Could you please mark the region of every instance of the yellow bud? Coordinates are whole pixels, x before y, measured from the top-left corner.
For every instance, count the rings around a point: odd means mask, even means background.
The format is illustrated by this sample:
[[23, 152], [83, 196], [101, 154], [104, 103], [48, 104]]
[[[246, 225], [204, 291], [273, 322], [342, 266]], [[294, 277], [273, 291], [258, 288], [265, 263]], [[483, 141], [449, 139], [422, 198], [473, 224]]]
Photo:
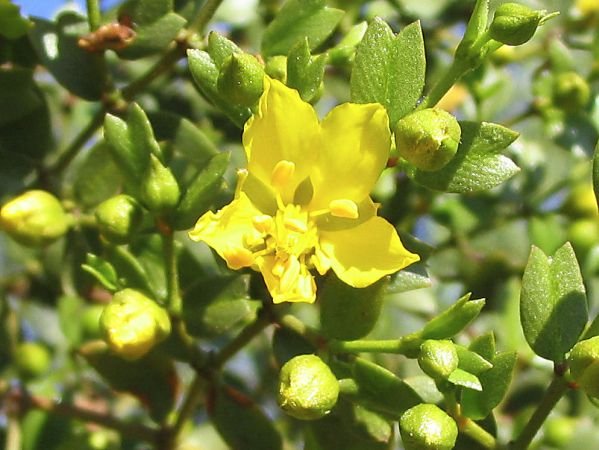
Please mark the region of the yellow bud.
[[171, 326], [169, 317], [166, 311], [155, 302], [139, 292], [132, 289], [125, 289], [116, 293], [111, 301], [105, 308], [100, 318], [100, 326], [105, 339], [112, 350], [121, 357], [130, 360], [138, 359], [149, 352], [155, 345], [163, 340], [170, 334]]
[[15, 240], [23, 245], [32, 247], [45, 245], [51, 243], [65, 234], [69, 228], [70, 220], [58, 199], [50, 193], [40, 190], [31, 190], [13, 199], [4, 205], [0, 211], [0, 227]]

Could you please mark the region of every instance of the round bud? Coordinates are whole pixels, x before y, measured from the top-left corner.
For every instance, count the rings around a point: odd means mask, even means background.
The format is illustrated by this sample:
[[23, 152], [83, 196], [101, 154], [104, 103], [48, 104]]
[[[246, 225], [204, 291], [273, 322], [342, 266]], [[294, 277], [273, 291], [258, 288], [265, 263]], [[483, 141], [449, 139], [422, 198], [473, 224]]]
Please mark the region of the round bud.
[[448, 340], [425, 340], [420, 347], [420, 353], [418, 359], [418, 364], [423, 371], [433, 379], [438, 380], [447, 379], [452, 372], [458, 367], [459, 358], [454, 343]]
[[545, 11], [538, 11], [517, 3], [503, 3], [496, 10], [491, 24], [489, 28], [489, 33], [491, 38], [504, 44], [514, 46], [523, 44], [531, 39], [546, 13]]
[[34, 378], [44, 374], [50, 368], [51, 362], [51, 357], [47, 348], [40, 344], [35, 342], [25, 342], [19, 344], [16, 349], [15, 360], [15, 364], [20, 376], [26, 379]]
[[575, 72], [564, 72], [555, 76], [553, 84], [553, 101], [554, 105], [567, 112], [574, 112], [583, 109], [589, 102], [591, 95], [590, 88], [585, 79]]
[[597, 336], [578, 342], [573, 348], [569, 357], [569, 363], [572, 376], [581, 389], [585, 391], [588, 396], [599, 398], [599, 336]]
[[599, 224], [597, 219], [589, 218], [579, 218], [570, 224], [567, 231], [567, 238], [571, 243], [579, 258], [584, 258], [588, 251], [599, 242]]
[[431, 404], [419, 404], [406, 411], [400, 418], [400, 432], [405, 450], [449, 450], [454, 448], [458, 433], [457, 426], [453, 418], [435, 405]]
[[286, 83], [287, 75], [287, 57], [282, 55], [277, 55], [267, 59], [265, 66], [265, 71], [267, 75], [274, 79], [281, 81], [282, 83]]
[[81, 318], [81, 325], [83, 337], [85, 339], [98, 339], [102, 337], [102, 332], [100, 328], [100, 319], [104, 309], [103, 305], [98, 304], [96, 305], [91, 305], [86, 307], [82, 313]]
[[279, 379], [278, 404], [286, 413], [296, 418], [304, 420], [313, 420], [321, 418], [330, 412], [337, 402], [339, 391], [338, 381], [328, 366], [318, 357], [314, 355], [300, 355], [293, 358], [283, 365], [280, 372]]
[[166, 167], [151, 153], [148, 169], [142, 182], [140, 197], [141, 200], [150, 211], [157, 213], [165, 213], [177, 206], [180, 196], [180, 188], [175, 178], [170, 169]]
[[456, 154], [460, 140], [461, 132], [459, 124], [453, 115], [439, 108], [431, 108], [414, 112], [398, 121], [394, 129], [396, 145], [400, 155], [416, 167], [424, 171], [436, 171], [445, 166]]
[[568, 196], [564, 205], [564, 209], [567, 214], [574, 216], [580, 217], [597, 218], [598, 213], [597, 201], [594, 192], [593, 187], [591, 183], [579, 183], [572, 188]]
[[127, 195], [118, 195], [101, 203], [96, 209], [95, 214], [101, 234], [108, 240], [116, 244], [123, 244], [129, 242], [138, 229], [143, 219], [143, 212], [140, 204], [133, 198]]
[[234, 53], [224, 61], [219, 74], [217, 82], [217, 87], [220, 94], [227, 100], [236, 104], [250, 107], [256, 104], [260, 97], [263, 91], [264, 68], [253, 55], [242, 53]]
[[572, 438], [576, 429], [576, 420], [570, 417], [549, 417], [545, 423], [544, 428], [544, 436], [543, 443], [554, 448], [565, 448]]
[[100, 327], [105, 340], [114, 352], [125, 359], [134, 360], [140, 358], [151, 350], [155, 345], [163, 340], [169, 335], [171, 328], [170, 320], [166, 311], [155, 302], [136, 290], [130, 289], [125, 289], [116, 293], [111, 301], [105, 308], [100, 318]]
[[63, 236], [68, 230], [71, 221], [57, 198], [48, 192], [40, 190], [31, 190], [11, 200], [0, 209], [0, 227], [15, 240], [23, 245], [32, 247], [46, 245]]

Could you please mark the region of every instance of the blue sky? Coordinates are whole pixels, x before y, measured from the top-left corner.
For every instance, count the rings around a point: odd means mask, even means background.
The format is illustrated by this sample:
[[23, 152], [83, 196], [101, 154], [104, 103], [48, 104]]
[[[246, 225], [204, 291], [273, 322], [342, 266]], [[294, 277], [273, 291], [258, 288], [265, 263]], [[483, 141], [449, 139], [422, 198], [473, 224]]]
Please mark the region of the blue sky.
[[[74, 3], [80, 6], [81, 10], [85, 11], [85, 0], [12, 0], [13, 3], [21, 7], [21, 12], [26, 15], [48, 18], [52, 17], [56, 10], [62, 6], [69, 3]], [[101, 7], [106, 8], [118, 1], [116, 0], [100, 0]]]

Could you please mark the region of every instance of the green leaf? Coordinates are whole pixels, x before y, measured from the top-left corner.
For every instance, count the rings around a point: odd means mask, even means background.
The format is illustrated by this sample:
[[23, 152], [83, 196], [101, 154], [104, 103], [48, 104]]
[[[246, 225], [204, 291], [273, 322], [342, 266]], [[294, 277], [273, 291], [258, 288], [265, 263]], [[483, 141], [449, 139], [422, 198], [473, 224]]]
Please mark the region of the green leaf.
[[26, 34], [33, 24], [30, 21], [22, 17], [20, 13], [20, 7], [16, 5], [12, 4], [10, 0], [0, 0], [0, 35], [1, 35], [8, 39], [13, 40], [17, 39]]
[[220, 69], [226, 59], [234, 53], [242, 53], [242, 50], [234, 43], [217, 32], [211, 31], [208, 37], [208, 53], [218, 69]]
[[159, 52], [166, 48], [177, 36], [179, 32], [186, 24], [186, 19], [175, 13], [171, 12], [161, 17], [156, 21], [139, 26], [135, 28], [136, 33], [132, 40], [125, 48], [118, 50], [118, 55], [124, 59], [139, 59]]
[[446, 339], [454, 336], [467, 326], [470, 322], [476, 318], [485, 304], [485, 300], [481, 299], [469, 301], [471, 293], [468, 293], [462, 297], [454, 304], [449, 308], [428, 322], [419, 334], [422, 339]]
[[480, 336], [473, 340], [470, 345], [468, 349], [482, 356], [486, 361], [492, 361], [496, 353], [495, 348], [495, 337], [493, 332], [490, 332]]
[[357, 46], [361, 41], [368, 28], [368, 23], [364, 21], [353, 26], [345, 36], [341, 39], [337, 45], [328, 51], [329, 61], [334, 64], [342, 63], [353, 59]]
[[341, 398], [332, 413], [317, 421], [311, 421], [306, 429], [304, 450], [387, 450], [393, 438], [392, 427], [387, 419], [359, 405], [354, 404]]
[[533, 246], [523, 275], [520, 302], [520, 312], [521, 322], [526, 340], [537, 355], [555, 362], [562, 362], [565, 355], [577, 341], [587, 322], [588, 318], [586, 291], [575, 254], [570, 244], [566, 243], [550, 259], [541, 250]]
[[103, 94], [106, 83], [107, 72], [102, 56], [98, 54], [88, 52], [78, 46], [78, 39], [89, 31], [86, 19], [72, 12], [65, 12], [59, 16], [55, 22], [35, 18], [34, 25], [29, 34], [33, 45], [42, 63], [61, 85], [76, 95], [87, 100], [99, 100]]
[[463, 370], [475, 375], [478, 375], [492, 368], [493, 364], [483, 357], [474, 351], [468, 349], [462, 346], [456, 344], [455, 347], [456, 348], [459, 360], [459, 364], [458, 367]]
[[174, 0], [127, 0], [119, 9], [119, 16], [127, 16], [134, 22], [139, 25], [143, 25], [150, 24], [158, 20], [165, 15], [173, 11], [174, 4]]
[[79, 352], [87, 361], [109, 384], [115, 390], [129, 392], [138, 398], [148, 409], [153, 420], [159, 423], [171, 412], [175, 404], [179, 381], [172, 360], [152, 353], [136, 361], [127, 361], [111, 353], [105, 343], [101, 341], [95, 341], [80, 347]]
[[98, 205], [103, 201], [118, 193], [119, 189], [122, 184], [122, 176], [111, 155], [107, 143], [102, 139], [89, 151], [84, 160], [77, 168], [73, 186], [75, 198], [82, 206], [91, 207]]
[[517, 360], [517, 354], [514, 352], [503, 352], [496, 355], [493, 359], [493, 368], [478, 375], [482, 387], [482, 391], [465, 390], [462, 392], [461, 403], [464, 415], [474, 420], [481, 420], [488, 416], [493, 410], [503, 399], [510, 385], [514, 368]]
[[380, 314], [385, 288], [389, 280], [385, 278], [365, 288], [354, 288], [344, 283], [331, 273], [326, 280], [319, 296], [320, 306], [320, 318], [321, 330], [326, 337], [343, 340], [350, 340], [362, 338], [374, 328]]
[[210, 161], [212, 157], [219, 153], [218, 148], [208, 135], [192, 122], [180, 115], [164, 111], [148, 112], [148, 116], [155, 134], [157, 141], [169, 141], [166, 145], [172, 145], [176, 151], [180, 153], [186, 160], [193, 163], [198, 169], [202, 169]]
[[154, 137], [151, 125], [145, 113], [138, 104], [133, 103], [128, 112], [126, 121], [110, 114], [106, 115], [104, 126], [104, 136], [114, 159], [127, 182], [136, 192], [148, 166], [151, 153], [160, 158], [161, 151]]
[[470, 373], [462, 369], [458, 368], [452, 372], [449, 376], [447, 380], [454, 385], [464, 387], [470, 390], [481, 391], [482, 389], [482, 385], [479, 379], [476, 375]]
[[461, 141], [456, 154], [452, 160], [440, 170], [432, 172], [421, 171], [413, 167], [408, 168], [408, 176], [416, 182], [430, 189], [455, 193], [467, 193], [481, 191], [493, 188], [513, 176], [520, 170], [512, 160], [500, 153], [518, 137], [518, 133], [514, 131], [499, 125], [485, 122], [460, 122], [462, 133]]
[[352, 364], [352, 375], [358, 387], [355, 400], [374, 410], [388, 414], [398, 419], [404, 411], [422, 402], [421, 398], [408, 384], [388, 370], [376, 364], [362, 358], [357, 357]]
[[275, 18], [265, 29], [262, 41], [262, 53], [265, 57], [277, 55], [287, 55], [289, 51], [300, 39], [308, 38], [310, 50], [314, 50], [332, 33], [344, 14], [342, 10], [327, 7], [325, 0], [287, 0]]
[[157, 280], [151, 279], [139, 258], [135, 256], [123, 246], [108, 246], [106, 249], [107, 258], [114, 267], [118, 275], [118, 279], [121, 286], [133, 288], [142, 291], [153, 298], [161, 298], [158, 294], [159, 289], [155, 285]]
[[111, 263], [93, 254], [89, 253], [86, 256], [86, 263], [81, 265], [83, 270], [91, 275], [109, 291], [114, 292], [123, 287], [118, 278], [116, 271]]
[[203, 96], [218, 108], [224, 112], [240, 129], [252, 113], [249, 108], [236, 105], [223, 99], [219, 93], [217, 87], [217, 81], [219, 73], [219, 69], [208, 53], [200, 50], [188, 50], [188, 62], [191, 73], [196, 85]]
[[179, 230], [189, 229], [201, 215], [205, 213], [213, 202], [216, 194], [220, 188], [222, 182], [222, 178], [228, 166], [230, 155], [229, 151], [214, 155], [207, 166], [201, 171], [197, 175], [187, 188], [175, 212], [175, 228]]
[[412, 23], [404, 28], [396, 37], [390, 28], [382, 19], [376, 18], [369, 26], [363, 39], [357, 48], [351, 78], [351, 98], [354, 103], [368, 103], [377, 102], [385, 106], [389, 115], [391, 127], [401, 118], [413, 110], [422, 94], [422, 90], [424, 86], [426, 64], [422, 31], [419, 22]]
[[302, 99], [307, 102], [311, 102], [317, 98], [324, 75], [325, 65], [327, 57], [325, 53], [316, 57], [311, 57], [308, 38], [305, 38], [292, 47], [289, 53], [287, 61], [287, 85], [292, 88], [297, 89]]
[[262, 411], [254, 401], [239, 391], [229, 386], [222, 386], [213, 392], [211, 400], [212, 408], [208, 409], [209, 416], [216, 429], [230, 447], [236, 449], [259, 450], [282, 450], [282, 439], [272, 422]]
[[222, 334], [241, 322], [251, 320], [255, 315], [259, 303], [250, 299], [248, 292], [250, 275], [235, 275], [230, 276], [212, 277], [201, 280], [186, 290], [183, 302], [183, 318], [190, 333], [196, 336], [212, 336]]
[[13, 68], [0, 68], [0, 127], [19, 119], [31, 113], [36, 109], [43, 105], [43, 99], [40, 95], [33, 80], [33, 70], [15, 67]]

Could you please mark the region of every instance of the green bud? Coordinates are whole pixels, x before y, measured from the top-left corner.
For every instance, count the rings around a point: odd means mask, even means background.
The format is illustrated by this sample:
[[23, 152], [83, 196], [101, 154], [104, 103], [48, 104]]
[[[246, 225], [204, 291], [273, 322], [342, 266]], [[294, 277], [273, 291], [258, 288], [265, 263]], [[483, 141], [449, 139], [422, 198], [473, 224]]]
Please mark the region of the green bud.
[[543, 443], [554, 448], [566, 448], [567, 445], [571, 440], [576, 430], [576, 420], [571, 417], [549, 417], [545, 423], [544, 428], [544, 436]]
[[127, 195], [118, 195], [105, 201], [98, 206], [95, 212], [96, 219], [102, 235], [108, 240], [116, 244], [123, 244], [129, 242], [138, 229], [143, 219], [143, 212], [141, 206], [135, 199]]
[[94, 339], [98, 339], [102, 337], [102, 332], [100, 328], [100, 319], [102, 314], [104, 310], [104, 306], [99, 304], [86, 307], [81, 316], [81, 326], [83, 338], [91, 340]]
[[47, 348], [40, 344], [35, 342], [25, 342], [18, 345], [16, 349], [15, 359], [14, 359], [16, 367], [21, 377], [28, 379], [34, 378], [44, 374], [50, 368], [51, 362], [51, 357]]
[[265, 69], [266, 74], [272, 78], [281, 81], [282, 83], [286, 83], [287, 77], [287, 57], [282, 55], [279, 55], [268, 58], [266, 62]]
[[489, 33], [491, 38], [504, 44], [514, 46], [523, 44], [530, 40], [541, 22], [547, 15], [547, 11], [534, 10], [526, 6], [515, 3], [504, 3], [496, 9], [492, 22], [489, 28]]
[[170, 320], [166, 311], [155, 302], [138, 291], [131, 289], [125, 289], [116, 293], [111, 301], [105, 308], [100, 318], [100, 327], [107, 343], [114, 352], [125, 359], [132, 360], [138, 359], [150, 351], [155, 345], [163, 340], [169, 335], [171, 328]]
[[405, 450], [449, 450], [454, 448], [458, 433], [457, 425], [451, 417], [435, 405], [431, 404], [420, 404], [411, 408], [404, 413], [400, 420], [400, 432]]
[[299, 355], [289, 360], [281, 369], [279, 379], [278, 404], [287, 413], [296, 418], [304, 420], [314, 420], [327, 415], [336, 404], [339, 392], [339, 385], [336, 378], [328, 366], [318, 357], [314, 355]]
[[458, 367], [459, 359], [455, 345], [450, 340], [425, 340], [420, 347], [420, 353], [418, 359], [418, 364], [423, 371], [432, 378], [436, 380], [443, 379], [447, 379], [452, 372]]
[[457, 151], [461, 136], [461, 129], [455, 117], [440, 108], [431, 108], [414, 112], [401, 119], [395, 126], [395, 141], [400, 155], [416, 167], [424, 171], [435, 171], [441, 169], [453, 158]]
[[148, 169], [142, 182], [140, 197], [142, 201], [149, 210], [156, 213], [164, 213], [176, 207], [179, 201], [180, 195], [180, 188], [172, 172], [166, 167], [151, 153]]
[[71, 221], [57, 198], [48, 192], [40, 190], [31, 190], [11, 200], [0, 209], [0, 227], [15, 240], [23, 245], [32, 247], [46, 245], [63, 236], [68, 230]]
[[564, 72], [555, 76], [553, 84], [553, 104], [563, 110], [569, 112], [574, 112], [583, 109], [589, 102], [591, 96], [590, 87], [585, 79], [575, 72]]
[[218, 77], [217, 86], [219, 93], [227, 100], [235, 104], [251, 107], [257, 103], [264, 89], [263, 85], [264, 73], [263, 67], [254, 56], [243, 53], [232, 53], [224, 62]]
[[578, 342], [573, 348], [570, 354], [569, 359], [571, 374], [574, 379], [581, 389], [585, 391], [588, 396], [599, 398], [599, 336], [594, 337]]

